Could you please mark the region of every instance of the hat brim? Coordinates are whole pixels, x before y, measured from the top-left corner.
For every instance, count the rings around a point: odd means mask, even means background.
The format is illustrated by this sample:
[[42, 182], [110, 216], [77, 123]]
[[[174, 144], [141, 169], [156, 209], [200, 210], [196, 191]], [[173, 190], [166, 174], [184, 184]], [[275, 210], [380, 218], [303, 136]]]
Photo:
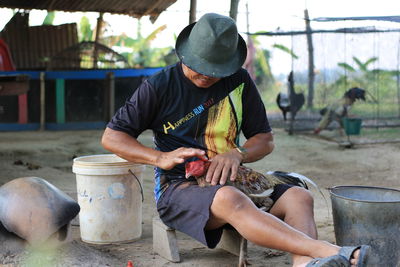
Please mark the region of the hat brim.
[[199, 73], [207, 76], [212, 77], [220, 78], [229, 76], [235, 73], [241, 68], [245, 61], [247, 54], [247, 47], [245, 42], [243, 38], [238, 33], [238, 44], [236, 52], [232, 58], [227, 61], [222, 63], [218, 63], [210, 62], [202, 58], [197, 56], [192, 52], [191, 48], [188, 43], [188, 38], [192, 29], [196, 23], [192, 23], [184, 28], [179, 35], [176, 42], [175, 50], [177, 55], [182, 62], [191, 69]]

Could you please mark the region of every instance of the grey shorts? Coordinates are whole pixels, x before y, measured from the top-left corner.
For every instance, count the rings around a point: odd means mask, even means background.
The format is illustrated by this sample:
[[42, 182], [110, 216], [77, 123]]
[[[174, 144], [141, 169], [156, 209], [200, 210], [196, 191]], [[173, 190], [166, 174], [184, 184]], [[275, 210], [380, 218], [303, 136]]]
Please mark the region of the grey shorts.
[[[166, 190], [161, 196], [157, 203], [157, 208], [160, 218], [166, 225], [190, 236], [210, 248], [215, 248], [221, 238], [223, 227], [212, 230], [204, 230], [210, 215], [210, 208], [217, 190], [223, 186], [219, 185], [206, 187], [199, 187], [195, 181], [190, 181], [184, 180], [171, 182]], [[274, 192], [271, 197], [275, 202], [291, 185], [279, 185], [275, 187]], [[231, 227], [229, 224], [225, 227]]]

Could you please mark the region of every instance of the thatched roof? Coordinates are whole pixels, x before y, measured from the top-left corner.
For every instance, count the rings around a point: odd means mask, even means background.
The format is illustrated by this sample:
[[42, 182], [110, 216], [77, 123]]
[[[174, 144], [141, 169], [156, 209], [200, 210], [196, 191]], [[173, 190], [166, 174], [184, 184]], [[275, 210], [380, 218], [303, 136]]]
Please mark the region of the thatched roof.
[[148, 15], [154, 20], [166, 9], [171, 5], [177, 1], [175, 0], [2, 0], [0, 3], [0, 7], [4, 8], [23, 9], [39, 9], [53, 11], [59, 11], [76, 12], [80, 11], [85, 12], [99, 12], [130, 15], [137, 18]]

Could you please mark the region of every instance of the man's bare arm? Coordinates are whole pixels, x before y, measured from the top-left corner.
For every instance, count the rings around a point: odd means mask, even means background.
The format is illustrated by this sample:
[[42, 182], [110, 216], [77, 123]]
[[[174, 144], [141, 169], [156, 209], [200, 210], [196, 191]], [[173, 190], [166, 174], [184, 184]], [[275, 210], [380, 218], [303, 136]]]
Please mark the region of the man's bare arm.
[[268, 133], [263, 133], [257, 134], [250, 138], [244, 143], [243, 147], [246, 148], [246, 149], [248, 153], [242, 162], [247, 163], [254, 162], [263, 158], [272, 152], [274, 148], [273, 137], [272, 131]]
[[110, 128], [106, 128], [101, 141], [104, 148], [109, 151], [131, 162], [156, 166], [166, 170], [171, 169], [178, 164], [184, 163], [185, 159], [192, 157], [197, 157], [206, 159], [204, 151], [199, 149], [187, 148], [182, 147], [170, 152], [162, 152], [143, 145], [136, 139], [124, 132], [114, 130]]

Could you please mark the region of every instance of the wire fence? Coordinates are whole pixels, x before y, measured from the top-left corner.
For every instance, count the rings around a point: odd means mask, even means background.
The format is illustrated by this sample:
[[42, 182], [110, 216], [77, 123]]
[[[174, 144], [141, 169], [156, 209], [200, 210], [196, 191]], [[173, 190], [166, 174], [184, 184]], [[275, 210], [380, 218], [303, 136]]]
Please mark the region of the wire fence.
[[[298, 94], [303, 94], [306, 102], [297, 113], [294, 121], [289, 119], [290, 123], [282, 120], [283, 116], [279, 115], [278, 104], [270, 110], [278, 112], [269, 115], [274, 126], [289, 128], [294, 131], [309, 131], [315, 128], [321, 116], [318, 111], [331, 103], [341, 98], [348, 89], [358, 87], [366, 90], [366, 101], [356, 101], [351, 110], [351, 116], [362, 118], [362, 129], [386, 129], [394, 134], [385, 134], [393, 139], [400, 138], [400, 24], [394, 29], [385, 28], [365, 27], [349, 29], [323, 30], [314, 30], [307, 35], [307, 31], [302, 31], [281, 33], [260, 33], [273, 37], [275, 43], [286, 42], [290, 36], [291, 45], [291, 68], [294, 80], [294, 91]], [[286, 80], [281, 79], [281, 92], [290, 95], [289, 85]], [[310, 90], [310, 60], [312, 60], [314, 81], [312, 90]], [[336, 129], [339, 125], [331, 124], [328, 129]], [[312, 36], [312, 48], [306, 36]], [[372, 131], [372, 138], [379, 139]], [[313, 93], [310, 104], [309, 97]]]

